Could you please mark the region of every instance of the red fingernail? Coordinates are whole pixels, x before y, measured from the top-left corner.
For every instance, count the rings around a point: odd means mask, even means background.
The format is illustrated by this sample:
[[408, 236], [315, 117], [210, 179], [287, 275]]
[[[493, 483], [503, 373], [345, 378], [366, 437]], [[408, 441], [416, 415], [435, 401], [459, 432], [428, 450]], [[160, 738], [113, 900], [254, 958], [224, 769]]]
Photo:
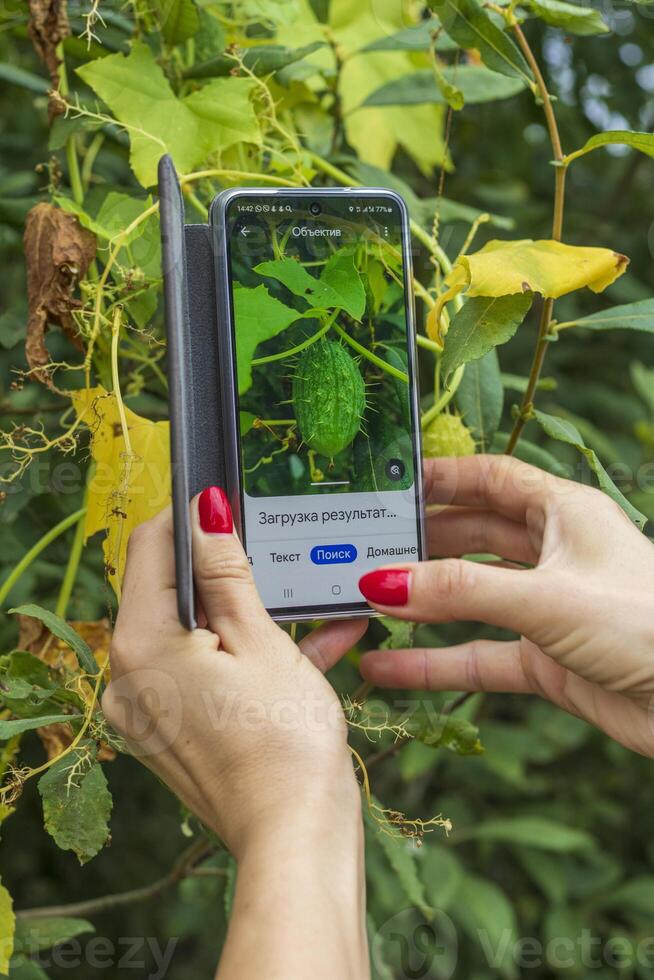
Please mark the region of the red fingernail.
[[233, 522], [231, 508], [227, 497], [222, 488], [215, 486], [206, 488], [200, 495], [198, 504], [199, 514], [199, 520], [202, 530], [208, 533], [216, 533], [227, 534], [233, 531]]
[[402, 569], [379, 569], [363, 575], [359, 581], [359, 589], [367, 600], [376, 604], [390, 606], [402, 606], [407, 604], [409, 596], [409, 589], [410, 571]]

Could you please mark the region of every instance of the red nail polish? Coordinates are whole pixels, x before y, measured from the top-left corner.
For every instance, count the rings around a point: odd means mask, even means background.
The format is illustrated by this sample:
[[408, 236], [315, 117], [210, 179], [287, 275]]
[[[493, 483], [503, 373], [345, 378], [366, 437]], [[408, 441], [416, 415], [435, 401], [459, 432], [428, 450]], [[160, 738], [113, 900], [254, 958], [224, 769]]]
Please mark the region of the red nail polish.
[[200, 495], [198, 504], [199, 520], [202, 530], [208, 533], [230, 534], [233, 529], [233, 522], [231, 508], [227, 497], [222, 488], [215, 486], [206, 488]]
[[410, 571], [402, 569], [379, 569], [363, 575], [359, 581], [359, 589], [367, 600], [379, 605], [392, 606], [402, 606], [407, 604], [409, 596], [409, 587]]

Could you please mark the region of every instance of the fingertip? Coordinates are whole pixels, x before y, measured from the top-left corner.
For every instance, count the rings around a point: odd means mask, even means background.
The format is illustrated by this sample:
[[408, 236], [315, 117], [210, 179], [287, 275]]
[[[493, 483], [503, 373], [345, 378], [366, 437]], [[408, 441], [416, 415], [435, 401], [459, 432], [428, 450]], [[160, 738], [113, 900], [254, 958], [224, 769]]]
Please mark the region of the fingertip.
[[371, 682], [378, 686], [385, 686], [385, 683], [389, 683], [393, 665], [393, 651], [375, 650], [364, 653], [360, 660], [359, 667], [363, 679]]
[[208, 486], [194, 500], [194, 508], [200, 529], [207, 534], [231, 534], [233, 530], [233, 521], [232, 512], [229, 500], [224, 490], [218, 486]]
[[327, 621], [303, 638], [299, 645], [302, 652], [314, 665], [324, 673], [337, 663], [364, 635], [368, 627], [369, 619], [364, 617], [350, 620], [343, 620]]

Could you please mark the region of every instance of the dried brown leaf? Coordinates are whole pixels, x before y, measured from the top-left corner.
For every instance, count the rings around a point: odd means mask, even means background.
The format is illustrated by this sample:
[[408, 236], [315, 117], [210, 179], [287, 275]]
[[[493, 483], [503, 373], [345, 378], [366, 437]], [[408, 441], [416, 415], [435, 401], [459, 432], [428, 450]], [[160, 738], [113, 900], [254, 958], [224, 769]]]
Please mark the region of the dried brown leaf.
[[45, 368], [49, 361], [49, 354], [45, 345], [45, 333], [49, 323], [60, 326], [73, 342], [81, 348], [71, 312], [82, 305], [73, 293], [95, 255], [96, 247], [95, 235], [80, 226], [75, 216], [48, 203], [39, 203], [28, 213], [24, 237], [24, 247], [27, 270], [28, 316], [25, 350], [28, 364], [37, 378], [54, 389], [49, 373]]
[[[79, 666], [75, 654], [65, 642], [52, 635], [45, 625], [32, 617], [20, 615], [18, 619], [19, 623], [19, 648], [28, 651], [55, 670], [65, 670], [75, 673], [79, 673]], [[111, 631], [108, 619], [104, 618], [97, 621], [71, 621], [70, 625], [90, 646], [97, 662], [101, 665], [108, 663], [108, 654], [111, 637]], [[73, 736], [69, 726], [63, 722], [36, 729], [49, 759], [54, 758], [70, 745]], [[117, 753], [109, 746], [101, 742], [98, 752], [98, 761], [112, 761]], [[90, 683], [83, 681], [77, 691], [87, 703], [93, 694]]]
[[[57, 53], [57, 46], [62, 40], [70, 35], [70, 29], [67, 12], [67, 0], [29, 0], [30, 16], [28, 26], [28, 33], [36, 52], [47, 68], [50, 75], [53, 90], [58, 91], [60, 82], [60, 60]], [[50, 121], [63, 111], [56, 100], [51, 99], [49, 105]]]

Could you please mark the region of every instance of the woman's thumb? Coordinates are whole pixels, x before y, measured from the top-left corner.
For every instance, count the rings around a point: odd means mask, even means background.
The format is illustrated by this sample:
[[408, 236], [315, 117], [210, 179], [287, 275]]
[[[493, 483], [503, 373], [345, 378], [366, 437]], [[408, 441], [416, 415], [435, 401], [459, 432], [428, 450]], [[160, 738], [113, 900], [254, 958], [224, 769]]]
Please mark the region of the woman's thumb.
[[220, 636], [222, 645], [229, 650], [232, 638], [238, 641], [245, 633], [252, 634], [253, 620], [271, 622], [261, 602], [253, 580], [250, 564], [233, 527], [232, 511], [226, 493], [219, 487], [213, 486], [205, 489], [191, 503], [193, 530], [193, 564], [196, 589], [210, 629]]

